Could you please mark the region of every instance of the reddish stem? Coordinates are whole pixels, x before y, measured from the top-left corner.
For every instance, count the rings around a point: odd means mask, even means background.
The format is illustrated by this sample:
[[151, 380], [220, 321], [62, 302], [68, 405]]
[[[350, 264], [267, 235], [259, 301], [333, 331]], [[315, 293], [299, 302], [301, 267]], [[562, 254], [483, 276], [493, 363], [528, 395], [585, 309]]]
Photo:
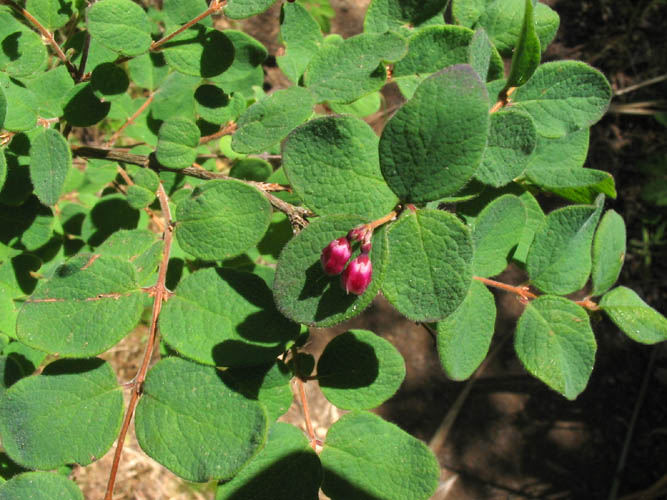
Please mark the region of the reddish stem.
[[200, 139], [200, 144], [204, 144], [221, 137], [227, 135], [234, 133], [236, 130], [236, 122], [230, 121], [222, 128], [217, 132], [211, 135], [205, 136]]
[[153, 42], [150, 47], [151, 52], [159, 50], [161, 46], [169, 41], [193, 25], [212, 14], [222, 9], [226, 3], [226, 0], [213, 0], [207, 10], [186, 23], [170, 34], [157, 41]]
[[501, 289], [518, 295], [525, 300], [535, 299], [539, 296], [529, 291], [527, 287], [523, 286], [515, 286], [493, 280], [476, 276], [473, 277], [473, 278], [489, 286]]
[[299, 392], [299, 396], [301, 401], [306, 427], [310, 441], [311, 447], [315, 450], [318, 441], [314, 432], [310, 416], [308, 404], [306, 395], [305, 390], [305, 383], [298, 377], [296, 378]]
[[152, 290], [154, 297], [153, 307], [148, 339], [140, 368], [132, 383], [132, 389], [131, 396], [118, 439], [105, 495], [104, 500], [112, 500], [114, 487], [124, 443], [142, 388], [152, 356], [157, 337], [157, 322], [163, 302], [168, 298], [169, 292], [166, 287], [166, 276], [173, 236], [173, 225], [167, 196], [162, 184], [160, 184], [157, 193], [165, 223], [165, 231], [163, 235], [164, 243], [163, 256], [159, 268], [157, 281]]
[[152, 91], [146, 100], [126, 121], [110, 138], [104, 145], [106, 148], [113, 146], [120, 136], [123, 131], [130, 125], [145, 111], [152, 101], [154, 97], [154, 93]]
[[510, 102], [510, 97], [518, 87], [509, 87], [502, 90], [499, 95], [498, 100], [490, 110], [490, 113], [494, 113], [500, 110]]

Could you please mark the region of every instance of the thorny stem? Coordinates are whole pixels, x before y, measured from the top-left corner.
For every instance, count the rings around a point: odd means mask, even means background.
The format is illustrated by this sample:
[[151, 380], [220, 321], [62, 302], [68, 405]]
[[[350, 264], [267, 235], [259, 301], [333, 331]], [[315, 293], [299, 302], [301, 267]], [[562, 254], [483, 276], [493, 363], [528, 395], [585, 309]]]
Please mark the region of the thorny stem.
[[151, 92], [148, 97], [145, 101], [126, 121], [105, 143], [105, 147], [109, 147], [113, 146], [120, 136], [122, 132], [138, 118], [147, 108], [153, 100], [155, 93]]
[[518, 87], [509, 87], [502, 90], [498, 96], [498, 100], [490, 110], [489, 112], [492, 114], [500, 110], [510, 102], [510, 97]]
[[212, 14], [222, 9], [226, 5], [226, 0], [213, 0], [207, 10], [186, 23], [173, 32], [159, 40], [152, 43], [150, 47], [150, 51], [159, 51], [162, 45], [163, 45], [193, 25]]
[[[523, 302], [526, 302], [535, 299], [539, 296], [531, 292], [527, 286], [517, 286], [511, 285], [486, 278], [475, 276], [472, 278], [483, 283], [488, 286], [504, 290], [518, 295]], [[589, 296], [583, 299], [575, 302], [578, 305], [592, 311], [598, 311], [599, 307]]]
[[77, 70], [69, 60], [56, 41], [51, 33], [31, 14], [12, 0], [0, 0], [0, 3], [4, 3], [21, 15], [35, 27], [53, 49], [60, 60], [64, 63], [73, 79], [77, 82]]
[[165, 224], [165, 230], [163, 234], [164, 246], [163, 255], [159, 268], [157, 282], [151, 289], [154, 299], [148, 339], [140, 368], [132, 383], [131, 390], [131, 396], [122, 426], [118, 438], [104, 500], [112, 500], [114, 487], [124, 443], [142, 388], [152, 356], [157, 337], [157, 323], [163, 302], [169, 297], [170, 293], [166, 287], [166, 277], [173, 236], [173, 225], [167, 195], [161, 183], [158, 188], [157, 193]]

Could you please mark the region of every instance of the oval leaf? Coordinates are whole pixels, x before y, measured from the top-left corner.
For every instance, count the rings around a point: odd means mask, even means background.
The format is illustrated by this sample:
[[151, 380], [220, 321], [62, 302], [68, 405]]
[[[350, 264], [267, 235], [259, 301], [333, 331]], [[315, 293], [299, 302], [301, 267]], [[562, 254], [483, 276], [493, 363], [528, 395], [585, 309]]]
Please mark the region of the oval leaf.
[[[24, 378], [7, 390], [0, 404], [0, 429], [5, 450], [14, 461], [27, 467], [47, 470], [71, 463], [86, 465], [103, 456], [113, 443], [120, 429], [124, 407], [121, 387], [117, 383], [115, 374], [109, 364], [100, 359], [81, 360], [59, 360], [48, 365], [40, 375]], [[77, 432], [83, 428], [86, 432]]]
[[380, 171], [377, 148], [378, 139], [371, 127], [360, 119], [348, 116], [318, 118], [308, 122], [291, 133], [283, 146], [283, 167], [291, 185], [307, 206], [320, 215], [333, 215], [337, 214], [358, 215], [370, 218], [379, 218], [392, 210], [398, 201], [385, 182]]
[[466, 65], [452, 66], [426, 79], [418, 88], [413, 98], [401, 108], [389, 121], [384, 129], [379, 145], [381, 170], [388, 184], [402, 201], [427, 202], [455, 193], [471, 179], [481, 160], [486, 146], [488, 127], [488, 97], [485, 86], [471, 67]]
[[624, 333], [634, 340], [646, 344], [653, 344], [667, 339], [667, 319], [647, 304], [632, 290], [621, 286], [605, 294], [600, 302], [600, 307]]
[[19, 314], [16, 327], [19, 340], [34, 348], [68, 357], [84, 357], [93, 356], [103, 352], [121, 340], [139, 321], [143, 308], [143, 294], [137, 282], [137, 274], [131, 263], [116, 257], [85, 254], [81, 254], [55, 269], [52, 277], [41, 282], [34, 294], [27, 299]]
[[405, 215], [392, 225], [388, 233], [388, 249], [390, 258], [382, 290], [386, 298], [404, 315], [414, 321], [439, 321], [455, 311], [464, 299], [469, 289], [472, 278], [473, 245], [469, 229], [460, 222], [454, 215], [439, 210], [419, 210]]
[[593, 242], [592, 265], [592, 271], [591, 275], [592, 283], [591, 296], [601, 295], [610, 289], [617, 280], [624, 262], [626, 250], [626, 228], [623, 218], [613, 210], [608, 210], [602, 218], [595, 234]]
[[[180, 282], [173, 296], [164, 306], [160, 318], [160, 328], [166, 342], [178, 352], [201, 363], [218, 366], [239, 366], [256, 365], [269, 362], [286, 349], [286, 342], [298, 336], [299, 326], [285, 318], [276, 310], [270, 290], [261, 278], [253, 274], [224, 269], [207, 268], [189, 275]], [[211, 325], [217, 326], [211, 330]]]
[[129, 0], [107, 0], [93, 4], [87, 12], [87, 25], [90, 36], [106, 47], [120, 54], [127, 56], [137, 56], [147, 51], [151, 44], [151, 24], [144, 10], [137, 4]]
[[596, 349], [595, 337], [590, 325], [588, 315], [584, 309], [568, 299], [560, 297], [545, 295], [530, 302], [518, 322], [515, 337], [515, 349], [519, 358], [530, 373], [570, 400], [575, 399], [585, 388], [593, 368]]
[[185, 168], [190, 166], [195, 162], [197, 155], [196, 147], [199, 145], [200, 135], [199, 129], [195, 123], [187, 118], [175, 117], [167, 120], [161, 125], [158, 134], [158, 139], [157, 148], [155, 154], [158, 161], [165, 166], [172, 168]]
[[271, 205], [257, 189], [235, 180], [215, 180], [209, 181], [195, 189], [190, 197], [180, 202], [176, 209], [176, 222], [175, 234], [181, 248], [196, 257], [205, 260], [221, 260], [239, 255], [259, 242], [266, 231], [271, 221]]
[[440, 469], [436, 458], [425, 444], [394, 425], [373, 414], [365, 412], [353, 412], [345, 415], [329, 429], [320, 458], [325, 471], [322, 489], [325, 494], [334, 499], [360, 500], [364, 499], [403, 500], [427, 500], [435, 492]]
[[363, 330], [351, 330], [336, 337], [328, 343], [317, 364], [317, 379], [324, 396], [337, 407], [350, 410], [375, 408], [395, 394], [405, 377], [405, 363], [402, 356], [391, 343], [371, 331]]
[[284, 55], [276, 57], [278, 65], [285, 74], [292, 82], [297, 83], [313, 56], [318, 50], [323, 41], [323, 36], [318, 24], [305, 7], [295, 2], [283, 4], [280, 19], [280, 35], [285, 47]]
[[221, 74], [231, 66], [234, 58], [234, 47], [231, 41], [223, 32], [212, 29], [207, 29], [200, 25], [198, 27], [184, 31], [183, 33], [164, 44], [162, 52], [168, 65], [185, 74], [205, 78], [210, 78]]
[[362, 218], [351, 216], [328, 216], [315, 219], [304, 229], [286, 244], [280, 255], [273, 284], [274, 296], [278, 309], [286, 316], [297, 322], [309, 325], [328, 326], [336, 324], [361, 313], [370, 303], [378, 292], [383, 278], [386, 261], [386, 246], [384, 229], [377, 230], [373, 237], [370, 255], [373, 269], [373, 278], [367, 290], [361, 296], [347, 295], [340, 285], [340, 276], [327, 276], [322, 270], [320, 259], [321, 252], [331, 241], [347, 234], [349, 230], [364, 222]]
[[585, 285], [591, 270], [591, 248], [594, 231], [600, 216], [602, 204], [596, 206], [577, 205], [568, 206], [549, 213], [541, 227], [537, 230], [526, 260], [527, 269], [532, 283], [544, 292], [564, 295], [579, 290]]
[[67, 174], [72, 164], [72, 155], [68, 144], [64, 137], [57, 130], [47, 129], [31, 140], [30, 155], [31, 160], [30, 169], [31, 179], [37, 196], [44, 205], [54, 206], [62, 193]]
[[538, 67], [530, 80], [513, 94], [514, 106], [528, 112], [534, 120], [538, 133], [547, 137], [556, 138], [589, 126], [598, 121], [607, 110], [611, 97], [611, 87], [602, 73], [582, 62], [574, 61], [558, 61], [544, 64]]
[[213, 480], [230, 480], [261, 449], [266, 439], [268, 423], [266, 413], [261, 403], [246, 398], [227, 387], [214, 367], [208, 367], [173, 357], [159, 361], [148, 373], [143, 389], [143, 395], [136, 409], [135, 426], [138, 441], [142, 449], [152, 458], [179, 476], [189, 481], [202, 482]]

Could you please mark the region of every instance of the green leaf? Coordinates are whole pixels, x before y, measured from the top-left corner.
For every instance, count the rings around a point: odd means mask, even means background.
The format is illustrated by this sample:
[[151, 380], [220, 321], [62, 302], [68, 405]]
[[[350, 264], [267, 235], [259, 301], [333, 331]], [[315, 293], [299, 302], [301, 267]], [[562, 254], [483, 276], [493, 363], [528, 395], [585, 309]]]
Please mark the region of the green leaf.
[[391, 226], [388, 232], [388, 249], [390, 258], [382, 290], [386, 298], [404, 315], [414, 321], [438, 321], [448, 316], [461, 304], [469, 290], [472, 276], [473, 245], [469, 229], [453, 215], [443, 211], [426, 209], [407, 213]]
[[[81, 231], [81, 236], [91, 247], [95, 247], [99, 245], [115, 232], [122, 229], [135, 229], [138, 225], [142, 216], [141, 212], [131, 207], [124, 196], [120, 193], [105, 196], [99, 199], [87, 214], [82, 224]], [[112, 172], [115, 174], [115, 167]]]
[[44, 118], [54, 118], [62, 116], [64, 112], [63, 107], [63, 97], [69, 93], [74, 86], [72, 78], [67, 69], [63, 64], [49, 71], [39, 73], [29, 80], [24, 80], [25, 85], [33, 93], [34, 97], [32, 102], [40, 116]]
[[549, 138], [538, 134], [536, 147], [533, 153], [530, 157], [527, 169], [535, 172], [539, 170], [558, 169], [572, 169], [580, 167], [584, 165], [588, 152], [590, 128], [584, 128], [557, 138]]
[[196, 149], [199, 144], [200, 137], [200, 133], [199, 129], [195, 123], [187, 118], [177, 117], [166, 120], [161, 126], [158, 133], [158, 142], [156, 152], [156, 157], [159, 162], [164, 165], [171, 168], [185, 168], [190, 166], [195, 162], [197, 155]]
[[[519, 45], [524, 23], [524, 10], [525, 0], [497, 0], [493, 1], [482, 1], [483, 9], [475, 23], [475, 27], [483, 27], [501, 54], [506, 57], [511, 56], [513, 50]], [[547, 47], [556, 34], [560, 20], [558, 14], [545, 4], [537, 2], [534, 9], [535, 32], [543, 51]], [[475, 0], [474, 4], [480, 4], [479, 0]], [[460, 2], [463, 0], [455, 0], [455, 4]]]
[[486, 146], [489, 116], [488, 96], [484, 85], [471, 67], [466, 65], [458, 65], [446, 69], [426, 79], [418, 88], [413, 98], [400, 108], [385, 126], [379, 143], [380, 161], [382, 172], [391, 189], [405, 202], [424, 202], [438, 199], [456, 192], [472, 178], [482, 158]]
[[80, 254], [57, 268], [52, 277], [41, 282], [34, 294], [26, 301], [19, 314], [17, 324], [17, 333], [19, 340], [32, 347], [66, 357], [84, 357], [99, 354], [117, 343], [138, 323], [143, 309], [143, 294], [138, 285], [136, 272], [131, 263], [114, 257], [85, 254]]
[[168, 120], [178, 116], [184, 117], [191, 120], [195, 118], [195, 102], [194, 93], [201, 80], [201, 78], [183, 74], [178, 72], [173, 72], [166, 77], [162, 82], [159, 89], [156, 93], [153, 101], [150, 107], [152, 118], [159, 120]]
[[523, 21], [518, 41], [512, 56], [512, 63], [510, 73], [507, 79], [506, 87], [518, 87], [524, 85], [531, 77], [539, 65], [541, 57], [541, 50], [540, 41], [537, 35], [534, 15], [533, 0], [525, 0]]
[[229, 368], [222, 372], [221, 376], [226, 385], [234, 391], [243, 395], [249, 399], [257, 400], [264, 405], [270, 422], [274, 422], [288, 411], [293, 399], [293, 395], [290, 385], [292, 374], [287, 366], [282, 361], [278, 360], [270, 364], [261, 366]]
[[73, 15], [72, 0], [28, 0], [26, 6], [27, 10], [47, 29], [52, 31], [63, 27]]
[[366, 292], [362, 296], [347, 295], [340, 285], [340, 276], [332, 277], [325, 275], [321, 268], [320, 257], [322, 249], [332, 241], [346, 235], [348, 231], [360, 224], [366, 222], [363, 218], [355, 216], [327, 216], [314, 219], [309, 225], [287, 243], [280, 255], [273, 286], [274, 296], [278, 309], [287, 317], [299, 323], [320, 326], [330, 326], [341, 322], [359, 314], [369, 305], [378, 292], [383, 279], [387, 258], [384, 228], [376, 231], [373, 237], [370, 255], [373, 269], [373, 278]]
[[14, 477], [5, 483], [0, 484], [0, 500], [51, 500], [55, 499], [62, 500], [84, 500], [83, 494], [76, 484], [65, 477], [61, 475], [47, 472], [27, 472]]
[[616, 190], [613, 176], [608, 172], [586, 168], [556, 168], [544, 169], [527, 169], [525, 173], [527, 178], [542, 189], [556, 194], [571, 201], [582, 203], [592, 203], [598, 194], [602, 193], [612, 198], [616, 198]]
[[72, 165], [72, 157], [69, 145], [61, 133], [53, 129], [47, 129], [32, 140], [30, 151], [30, 171], [31, 179], [35, 189], [35, 193], [44, 205], [54, 206], [62, 194], [67, 174]]
[[[524, 205], [526, 212], [526, 222], [516, 249], [513, 254], [514, 261], [525, 265], [529, 249], [532, 244], [535, 234], [542, 225], [546, 217], [535, 197], [527, 190], [523, 188], [519, 188], [515, 194], [519, 197]], [[512, 187], [515, 188], [519, 185], [513, 184]]]
[[87, 11], [87, 26], [91, 37], [99, 42], [104, 46], [122, 55], [129, 56], [137, 56], [147, 51], [152, 43], [150, 29], [151, 25], [145, 12], [139, 5], [129, 0], [106, 0], [95, 4]]
[[436, 324], [438, 356], [447, 376], [454, 380], [464, 380], [471, 376], [485, 358], [489, 348], [495, 328], [496, 308], [494, 296], [486, 287], [478, 281], [474, 280], [466, 297], [459, 307], [449, 316]]
[[534, 124], [530, 116], [522, 112], [511, 110], [504, 110], [491, 114], [490, 121], [487, 147], [484, 153], [481, 163], [474, 177], [481, 182], [496, 187], [503, 186], [522, 174], [532, 158], [538, 139]]
[[257, 244], [265, 233], [271, 221], [271, 207], [269, 202], [257, 189], [235, 180], [214, 180], [197, 187], [190, 197], [180, 202], [176, 209], [176, 223], [175, 234], [179, 244], [187, 253], [204, 260], [220, 260], [238, 255]]
[[0, 72], [5, 72], [10, 76], [16, 78], [25, 77], [45, 68], [47, 60], [46, 48], [39, 35], [16, 21], [11, 16], [11, 11], [3, 9], [0, 13]]
[[382, 61], [394, 62], [404, 56], [407, 48], [405, 40], [393, 33], [380, 34], [361, 34], [347, 39], [339, 45], [325, 45], [312, 57], [304, 76], [304, 83], [314, 94], [318, 102], [325, 101], [347, 103], [353, 102], [365, 95], [380, 89], [386, 81], [386, 71]]
[[378, 160], [378, 139], [372, 128], [360, 119], [348, 116], [330, 116], [311, 120], [291, 133], [283, 145], [282, 153], [283, 167], [291, 185], [307, 206], [320, 215], [347, 214], [361, 215], [370, 218], [379, 218], [392, 210], [398, 201], [383, 179]]
[[[4, 148], [0, 148], [0, 191], [3, 187], [7, 176], [7, 164], [5, 155], [4, 150]], [[1, 129], [1, 124], [0, 127]]]
[[285, 55], [275, 57], [279, 67], [292, 82], [297, 83], [314, 54], [318, 51], [323, 41], [322, 33], [318, 24], [305, 7], [295, 2], [293, 3], [284, 3], [282, 6], [280, 22], [280, 34], [285, 47]]
[[567, 206], [553, 211], [547, 215], [545, 221], [535, 234], [534, 240], [528, 252], [526, 263], [531, 282], [544, 292], [563, 295], [577, 291], [585, 285], [591, 270], [591, 248], [594, 232], [602, 210], [603, 200], [600, 196], [596, 202], [597, 206], [579, 205]]
[[598, 71], [582, 62], [576, 61], [558, 61], [544, 64], [538, 67], [531, 79], [514, 93], [514, 107], [524, 110], [530, 114], [534, 121], [538, 133], [546, 137], [556, 138], [589, 126], [598, 121], [606, 111], [611, 97], [611, 88], [605, 77]]
[[[4, 92], [1, 86], [0, 89], [0, 128], [4, 128], [4, 123], [7, 113], [7, 100]], [[1, 189], [2, 185], [0, 182], [0, 187]], [[4, 152], [2, 156], [4, 157]]]
[[319, 459], [301, 430], [287, 423], [277, 422], [270, 427], [267, 443], [257, 456], [230, 481], [219, 486], [214, 500], [264, 499], [269, 491], [272, 500], [317, 500], [319, 487], [322, 477], [322, 471]]
[[157, 239], [156, 235], [147, 229], [121, 230], [115, 232], [100, 245], [95, 252], [105, 255], [117, 257], [132, 263], [138, 275], [138, 283], [143, 284], [156, 270], [162, 256], [163, 245], [162, 241]]
[[10, 360], [15, 361], [22, 373], [21, 377], [32, 375], [42, 364], [47, 357], [47, 353], [34, 349], [19, 341], [13, 341], [1, 352]]
[[[73, 126], [80, 127], [88, 127], [96, 124], [105, 118], [109, 112], [111, 106], [110, 102], [103, 102], [95, 95], [91, 82], [76, 84], [63, 98], [64, 119]], [[101, 5], [108, 2], [109, 0], [105, 1], [94, 5]]]
[[266, 182], [267, 180], [273, 172], [271, 164], [265, 160], [258, 158], [247, 158], [238, 161], [231, 167], [229, 174], [230, 176], [238, 179], [255, 181], [260, 182]]
[[407, 25], [417, 27], [429, 21], [434, 17], [440, 15], [442, 18], [442, 12], [447, 4], [447, 0], [372, 0], [368, 8], [364, 21], [364, 32], [369, 33], [382, 33], [395, 30]]
[[569, 300], [561, 297], [546, 295], [529, 302], [518, 322], [515, 337], [515, 349], [518, 356], [528, 371], [550, 387], [570, 400], [574, 400], [585, 388], [593, 368], [596, 349], [596, 342], [586, 310]]
[[229, 0], [224, 10], [225, 15], [231, 19], [243, 19], [263, 12], [269, 8], [276, 0]]
[[179, 476], [189, 481], [202, 482], [213, 480], [229, 480], [256, 455], [266, 441], [268, 423], [266, 413], [261, 403], [246, 398], [227, 387], [214, 367], [208, 367], [173, 357], [159, 361], [148, 373], [143, 389], [143, 395], [136, 409], [135, 426], [138, 441], [142, 449], [152, 458]]
[[[35, 196], [30, 196], [21, 206], [0, 205], [0, 242], [7, 244], [14, 239], [13, 244], [19, 243], [26, 251], [34, 251], [47, 244], [53, 236], [55, 220], [51, 209], [41, 204]], [[10, 187], [9, 177], [4, 188]]]
[[[179, 353], [201, 363], [217, 366], [245, 366], [263, 364], [275, 359], [278, 354], [285, 351], [287, 342], [298, 335], [298, 326], [285, 318], [276, 310], [271, 292], [262, 279], [252, 274], [225, 269], [206, 268], [189, 275], [180, 282], [174, 296], [164, 305], [160, 318], [160, 328], [165, 341]], [[215, 329], [211, 330], [211, 325], [216, 325]]]
[[14, 132], [28, 131], [34, 128], [37, 124], [37, 115], [35, 103], [36, 99], [33, 93], [25, 87], [20, 84], [16, 80], [10, 79], [8, 75], [0, 72], [0, 90], [3, 92], [6, 103], [5, 108], [4, 125], [4, 129]]
[[475, 31], [468, 47], [468, 62], [473, 68], [483, 81], [489, 81], [504, 77], [504, 65], [500, 56], [495, 48], [492, 44], [485, 30], [480, 28]]
[[291, 131], [310, 117], [315, 101], [310, 91], [302, 87], [293, 86], [289, 88], [277, 91], [247, 108], [241, 115], [237, 121], [237, 130], [232, 137], [231, 147], [237, 152], [244, 153], [260, 153], [266, 150], [286, 137]]
[[218, 86], [210, 84], [204, 84], [197, 88], [194, 96], [195, 98], [197, 112], [202, 119], [214, 124], [225, 124], [230, 121], [234, 120], [242, 113], [245, 108], [245, 100], [235, 94], [232, 96], [227, 95]]
[[126, 72], [122, 68], [115, 64], [111, 63], [104, 63], [99, 65], [92, 71], [91, 78], [91, 84], [94, 93], [97, 97], [106, 101], [114, 101], [124, 96], [129, 86], [129, 78]]
[[187, 30], [163, 45], [164, 57], [169, 66], [184, 74], [206, 78], [214, 77], [221, 74], [231, 66], [234, 59], [234, 47], [231, 40], [222, 32], [214, 29], [207, 29], [200, 25]]
[[425, 444], [394, 425], [373, 414], [365, 412], [353, 412], [345, 415], [329, 429], [320, 458], [325, 472], [321, 490], [332, 499], [363, 500], [380, 498], [384, 500], [427, 500], [436, 490], [440, 469], [436, 458]]
[[621, 331], [634, 340], [646, 344], [653, 344], [667, 340], [667, 319], [657, 311], [644, 302], [633, 290], [620, 286], [605, 294], [600, 302], [600, 307], [611, 319]]
[[591, 275], [592, 283], [591, 296], [601, 295], [609, 290], [617, 280], [624, 262], [626, 250], [626, 228], [623, 218], [613, 210], [608, 210], [602, 218], [594, 236], [592, 254], [592, 271]]
[[[393, 78], [399, 82], [403, 78], [410, 77], [416, 79], [416, 85], [426, 77], [449, 66], [468, 63], [474, 35], [473, 31], [465, 27], [449, 25], [425, 27], [415, 32], [409, 39], [409, 53], [394, 65]], [[489, 45], [487, 37], [485, 48], [488, 58], [486, 71], [479, 74], [482, 81], [486, 81], [487, 76], [492, 80], [503, 76], [503, 65], [502, 60], [496, 50]]]
[[375, 408], [394, 395], [405, 378], [406, 370], [403, 358], [393, 345], [383, 338], [368, 330], [351, 330], [336, 337], [327, 344], [317, 364], [317, 379], [324, 396], [337, 407], [349, 410], [358, 410]]
[[472, 225], [472, 238], [474, 247], [473, 266], [473, 272], [476, 276], [489, 277], [501, 273], [507, 266], [510, 252], [519, 242], [526, 223], [526, 211], [522, 202], [517, 196], [508, 194], [500, 197], [488, 204], [480, 213]]
[[[113, 443], [120, 429], [124, 407], [121, 387], [117, 383], [115, 374], [109, 364], [100, 359], [58, 360], [47, 366], [41, 375], [24, 378], [8, 389], [0, 403], [0, 431], [3, 437], [3, 447], [13, 460], [24, 466], [47, 470], [71, 463], [86, 465], [103, 456]], [[86, 429], [86, 432], [72, 432], [77, 429]]]

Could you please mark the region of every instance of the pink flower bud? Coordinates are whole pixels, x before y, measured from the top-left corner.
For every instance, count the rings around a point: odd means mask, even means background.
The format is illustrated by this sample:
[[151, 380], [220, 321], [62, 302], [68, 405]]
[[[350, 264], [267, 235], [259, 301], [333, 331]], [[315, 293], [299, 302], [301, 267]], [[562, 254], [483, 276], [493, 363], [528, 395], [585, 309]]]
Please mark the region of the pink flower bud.
[[343, 273], [341, 279], [341, 284], [347, 293], [352, 293], [356, 295], [360, 295], [364, 293], [372, 280], [372, 264], [368, 254], [363, 253], [351, 261]]
[[351, 255], [351, 247], [350, 243], [344, 236], [333, 241], [322, 250], [320, 261], [323, 269], [326, 274], [333, 276], [341, 273], [348, 261]]
[[371, 252], [372, 246], [371, 237], [372, 239], [372, 231], [367, 231], [363, 236], [361, 240], [361, 246], [360, 244], [361, 251], [362, 253], [367, 254]]

